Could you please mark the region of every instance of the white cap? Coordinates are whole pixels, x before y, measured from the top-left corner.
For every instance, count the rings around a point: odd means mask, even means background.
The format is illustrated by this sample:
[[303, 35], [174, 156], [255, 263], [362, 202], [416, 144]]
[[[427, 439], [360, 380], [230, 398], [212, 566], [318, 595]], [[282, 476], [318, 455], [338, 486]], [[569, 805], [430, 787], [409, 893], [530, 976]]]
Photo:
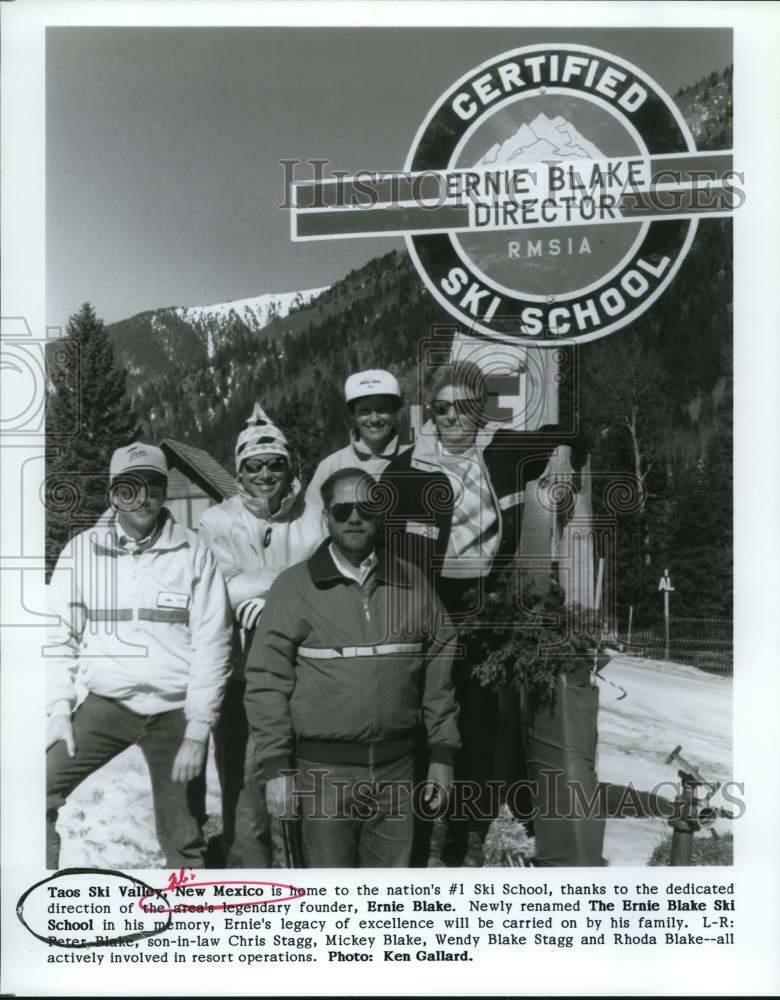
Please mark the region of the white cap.
[[112, 455], [110, 462], [109, 478], [112, 483], [117, 477], [135, 472], [146, 471], [155, 472], [167, 478], [169, 473], [167, 461], [161, 448], [141, 442], [136, 442], [128, 446], [117, 449]]
[[264, 455], [276, 455], [284, 457], [290, 462], [290, 456], [288, 443], [283, 433], [269, 418], [259, 403], [255, 403], [253, 413], [247, 421], [247, 426], [238, 437], [235, 449], [235, 462], [236, 472], [240, 471], [241, 463], [249, 458]]
[[360, 398], [377, 395], [389, 395], [401, 399], [401, 390], [397, 379], [390, 372], [383, 370], [368, 370], [350, 375], [346, 380], [344, 388], [345, 400], [348, 403]]

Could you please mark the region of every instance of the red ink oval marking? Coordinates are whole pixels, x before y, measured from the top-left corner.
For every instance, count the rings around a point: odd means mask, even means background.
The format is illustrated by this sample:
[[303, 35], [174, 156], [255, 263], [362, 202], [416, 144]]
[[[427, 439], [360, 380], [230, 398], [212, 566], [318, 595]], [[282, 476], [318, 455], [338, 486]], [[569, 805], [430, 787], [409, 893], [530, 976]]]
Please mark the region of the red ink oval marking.
[[[271, 881], [241, 880], [203, 881], [189, 880], [152, 891], [147, 895], [138, 900], [136, 905], [146, 913], [157, 913], [180, 914], [205, 912], [210, 913], [222, 910], [253, 906], [271, 905], [301, 899], [306, 896], [306, 890], [286, 883], [279, 883]], [[262, 886], [277, 887], [290, 890], [291, 894], [284, 896], [274, 896], [270, 895], [266, 898], [250, 899], [233, 902], [211, 903], [205, 893], [197, 893], [194, 898], [190, 896], [190, 891], [210, 886]], [[171, 891], [182, 895], [181, 903], [186, 906], [193, 906], [190, 910], [185, 909], [177, 910], [174, 906], [164, 907], [146, 907], [145, 902], [153, 895], [167, 897]], [[203, 908], [197, 910], [198, 904]], [[192, 898], [192, 903], [187, 902]]]

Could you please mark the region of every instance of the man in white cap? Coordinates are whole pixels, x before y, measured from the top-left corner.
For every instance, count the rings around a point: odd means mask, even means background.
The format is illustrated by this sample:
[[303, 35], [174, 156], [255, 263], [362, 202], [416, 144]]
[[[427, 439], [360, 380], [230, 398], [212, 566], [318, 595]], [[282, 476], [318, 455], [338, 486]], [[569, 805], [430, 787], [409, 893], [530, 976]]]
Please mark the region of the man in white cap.
[[400, 445], [398, 437], [398, 420], [402, 403], [400, 386], [395, 376], [384, 370], [368, 370], [352, 374], [347, 378], [344, 388], [345, 401], [352, 426], [350, 443], [329, 455], [320, 462], [307, 489], [306, 497], [307, 505], [322, 511], [321, 486], [335, 472], [344, 468], [358, 468], [376, 478], [380, 476], [391, 460], [408, 449], [409, 445]]
[[276, 427], [258, 403], [238, 439], [234, 450], [239, 494], [208, 510], [201, 518], [198, 530], [215, 557], [225, 577], [235, 621], [232, 670], [216, 735], [216, 754], [222, 789], [223, 819], [222, 850], [228, 868], [270, 868], [272, 859], [270, 820], [265, 802], [265, 780], [248, 727], [243, 703], [245, 650], [263, 611], [267, 592], [281, 570], [310, 556], [325, 534], [318, 510], [307, 510], [300, 482], [294, 474], [288, 444], [282, 431]]
[[[195, 533], [178, 524], [164, 505], [169, 470], [161, 449], [141, 442], [114, 451], [110, 465], [110, 506], [94, 527], [71, 538], [60, 556], [50, 585], [51, 609], [59, 618], [47, 648], [47, 866], [58, 868], [60, 840], [56, 830], [57, 814], [71, 792], [88, 776], [131, 745], [140, 746], [150, 770], [157, 834], [169, 868], [204, 867], [206, 844], [202, 833], [197, 782], [204, 769], [209, 731], [215, 723], [230, 668], [230, 616], [224, 580], [211, 553]], [[77, 676], [87, 695], [78, 706]]]

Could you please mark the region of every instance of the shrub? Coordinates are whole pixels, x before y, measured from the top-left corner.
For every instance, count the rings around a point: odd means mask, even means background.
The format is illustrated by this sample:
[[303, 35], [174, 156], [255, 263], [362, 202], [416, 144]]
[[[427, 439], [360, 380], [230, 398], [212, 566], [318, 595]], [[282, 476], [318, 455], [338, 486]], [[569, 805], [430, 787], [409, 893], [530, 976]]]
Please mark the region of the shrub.
[[[691, 864], [714, 866], [729, 866], [733, 864], [733, 834], [727, 834], [716, 837], [712, 836], [694, 836]], [[672, 836], [671, 834], [655, 848], [648, 863], [649, 866], [666, 866], [670, 864]]]
[[608, 660], [601, 650], [601, 635], [593, 614], [584, 611], [578, 606], [566, 606], [564, 589], [551, 578], [546, 588], [511, 570], [498, 577], [493, 588], [487, 593], [478, 618], [461, 629], [461, 641], [467, 643], [475, 665], [473, 672], [483, 686], [496, 690], [509, 686], [526, 692], [531, 709], [554, 706], [558, 676], [583, 666], [601, 668]]

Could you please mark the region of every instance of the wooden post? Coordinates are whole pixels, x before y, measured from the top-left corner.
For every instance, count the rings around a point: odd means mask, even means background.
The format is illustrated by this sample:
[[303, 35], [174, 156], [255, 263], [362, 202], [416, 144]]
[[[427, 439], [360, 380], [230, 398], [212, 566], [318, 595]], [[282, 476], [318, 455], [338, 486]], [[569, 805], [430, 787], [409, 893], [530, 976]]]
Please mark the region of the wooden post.
[[627, 636], [627, 645], [630, 646], [631, 642], [632, 634], [633, 608], [632, 604], [629, 609], [628, 633]]
[[665, 660], [670, 660], [670, 639], [669, 616], [669, 590], [664, 590], [664, 612], [665, 634]]
[[600, 556], [598, 568], [594, 605], [594, 609], [597, 614], [600, 610], [601, 600], [602, 596], [604, 569], [604, 558]]
[[675, 589], [672, 587], [668, 569], [665, 569], [664, 575], [659, 582], [658, 589], [663, 592], [664, 598], [664, 616], [665, 638], [665, 649], [664, 658], [669, 661], [670, 655], [670, 633], [669, 610], [669, 593]]

